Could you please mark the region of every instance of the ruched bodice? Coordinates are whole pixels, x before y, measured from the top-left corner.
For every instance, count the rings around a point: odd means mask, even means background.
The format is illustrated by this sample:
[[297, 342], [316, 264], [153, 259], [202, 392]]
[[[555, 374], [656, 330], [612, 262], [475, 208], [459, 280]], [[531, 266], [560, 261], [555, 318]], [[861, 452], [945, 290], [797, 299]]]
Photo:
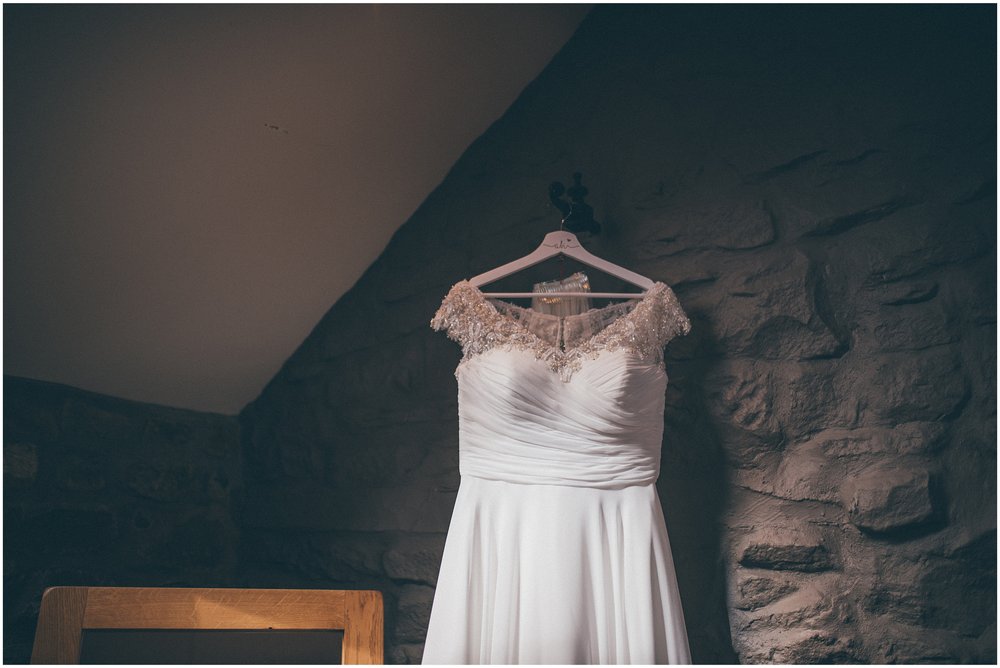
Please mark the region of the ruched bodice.
[[655, 482], [658, 475], [663, 429], [663, 417], [666, 374], [654, 365], [638, 363], [625, 351], [609, 351], [582, 367], [567, 384], [545, 366], [524, 351], [495, 349], [467, 364], [459, 378], [459, 462], [461, 474], [519, 483], [554, 484], [611, 488]]

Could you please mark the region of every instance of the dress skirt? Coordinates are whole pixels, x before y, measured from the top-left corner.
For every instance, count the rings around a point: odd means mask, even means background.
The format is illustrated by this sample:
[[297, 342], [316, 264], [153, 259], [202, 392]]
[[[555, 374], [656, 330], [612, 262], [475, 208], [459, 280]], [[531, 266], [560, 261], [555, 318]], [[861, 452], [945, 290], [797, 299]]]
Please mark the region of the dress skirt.
[[655, 484], [634, 485], [616, 489], [564, 485], [522, 484], [463, 474], [450, 523], [431, 611], [422, 664], [691, 664], [687, 633], [666, 525]]

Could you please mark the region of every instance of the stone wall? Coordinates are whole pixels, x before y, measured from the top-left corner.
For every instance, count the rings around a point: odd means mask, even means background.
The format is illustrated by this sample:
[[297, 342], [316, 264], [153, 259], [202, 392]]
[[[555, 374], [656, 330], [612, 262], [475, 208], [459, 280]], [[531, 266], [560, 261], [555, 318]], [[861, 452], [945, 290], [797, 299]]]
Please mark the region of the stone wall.
[[[451, 284], [528, 253], [560, 220], [546, 200], [548, 182], [581, 170], [604, 233], [585, 242], [593, 253], [672, 285], [693, 321], [693, 332], [668, 346], [669, 385], [660, 491], [672, 540], [695, 662], [995, 661], [995, 260], [995, 8], [984, 6], [599, 6], [517, 102], [472, 145], [359, 281], [327, 314], [255, 402], [242, 412], [249, 503], [243, 528], [247, 578], [261, 585], [378, 587], [386, 592], [388, 661], [418, 662], [457, 482], [456, 344], [429, 328], [428, 322]], [[546, 265], [541, 278], [557, 278], [583, 265]]]
[[123, 586], [238, 586], [239, 531], [237, 525], [242, 469], [237, 418], [132, 402], [57, 384], [4, 375], [4, 664], [29, 662], [42, 593], [46, 587], [60, 585]]

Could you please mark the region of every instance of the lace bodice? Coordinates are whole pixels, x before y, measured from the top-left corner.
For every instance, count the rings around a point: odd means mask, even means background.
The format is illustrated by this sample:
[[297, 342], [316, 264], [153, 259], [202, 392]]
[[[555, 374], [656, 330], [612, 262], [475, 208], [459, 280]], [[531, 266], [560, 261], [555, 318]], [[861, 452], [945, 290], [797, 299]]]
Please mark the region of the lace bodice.
[[605, 306], [574, 315], [560, 316], [543, 313], [486, 296], [467, 280], [461, 280], [452, 287], [429, 323], [434, 330], [442, 330], [462, 346], [463, 356], [455, 371], [456, 378], [464, 365], [478, 355], [496, 347], [515, 348], [531, 352], [568, 382], [581, 365], [584, 358], [596, 358], [602, 351], [625, 349], [664, 368], [663, 347], [675, 336], [689, 333], [691, 325], [671, 287], [657, 280], [640, 299]]

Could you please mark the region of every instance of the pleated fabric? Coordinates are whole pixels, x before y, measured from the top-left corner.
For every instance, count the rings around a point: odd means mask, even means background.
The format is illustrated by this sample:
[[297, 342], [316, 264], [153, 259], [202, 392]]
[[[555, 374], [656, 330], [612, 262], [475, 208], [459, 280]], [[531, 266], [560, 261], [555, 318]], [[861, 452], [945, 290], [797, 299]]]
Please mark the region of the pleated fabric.
[[655, 482], [658, 476], [663, 432], [666, 376], [658, 367], [637, 360], [626, 351], [607, 351], [582, 366], [569, 383], [564, 382], [545, 365], [515, 350], [494, 349], [481, 355], [463, 369], [458, 393], [459, 415], [460, 473], [509, 482], [615, 488]]
[[667, 529], [655, 484], [660, 468], [666, 376], [662, 367], [624, 350], [608, 350], [589, 360], [567, 382], [529, 352], [513, 347], [495, 347], [462, 364], [459, 376], [459, 459], [461, 480], [442, 558], [422, 659], [423, 664], [690, 664], [690, 650]]
[[690, 664], [690, 654], [669, 540], [654, 485], [635, 485], [617, 490], [508, 483], [469, 476], [462, 478], [443, 556], [422, 662], [426, 664]]

